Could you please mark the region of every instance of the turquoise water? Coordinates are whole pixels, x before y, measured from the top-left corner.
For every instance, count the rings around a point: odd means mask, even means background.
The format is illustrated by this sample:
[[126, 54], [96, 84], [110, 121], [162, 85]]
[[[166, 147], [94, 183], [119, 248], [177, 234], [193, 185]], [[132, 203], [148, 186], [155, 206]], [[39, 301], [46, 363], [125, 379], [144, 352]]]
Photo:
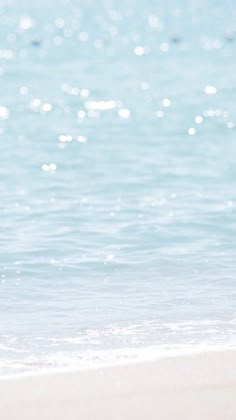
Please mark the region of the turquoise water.
[[236, 91], [235, 19], [236, 9], [233, 1], [140, 1], [135, 2], [87, 1], [18, 2], [14, 0], [0, 3], [0, 193], [0, 318], [0, 374], [62, 367], [96, 365], [159, 355], [168, 350], [184, 352], [188, 349], [236, 345], [235, 233], [236, 229], [235, 153]]

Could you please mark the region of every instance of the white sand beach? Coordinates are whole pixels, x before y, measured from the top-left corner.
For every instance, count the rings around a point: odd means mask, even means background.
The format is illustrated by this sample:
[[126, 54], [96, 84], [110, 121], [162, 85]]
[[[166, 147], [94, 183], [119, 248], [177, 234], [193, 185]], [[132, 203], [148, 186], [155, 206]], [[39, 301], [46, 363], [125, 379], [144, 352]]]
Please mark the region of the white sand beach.
[[236, 420], [236, 351], [230, 350], [219, 352], [208, 352], [195, 355], [168, 358], [151, 362], [104, 368], [94, 370], [43, 374], [1, 379], [0, 384], [0, 420], [223, 420]]

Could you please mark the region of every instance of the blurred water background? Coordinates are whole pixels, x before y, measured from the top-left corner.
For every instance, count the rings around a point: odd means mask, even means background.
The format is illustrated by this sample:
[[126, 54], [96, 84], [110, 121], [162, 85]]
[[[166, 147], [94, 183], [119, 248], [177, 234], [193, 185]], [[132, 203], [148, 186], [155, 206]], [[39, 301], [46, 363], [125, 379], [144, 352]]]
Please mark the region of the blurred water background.
[[83, 1], [4, 1], [0, 5], [0, 283], [0, 374], [74, 366], [82, 367], [158, 356], [169, 351], [185, 352], [189, 349], [228, 347], [236, 345], [236, 277], [235, 273], [236, 197], [235, 179], [236, 65], [236, 5], [234, 1], [191, 0]]

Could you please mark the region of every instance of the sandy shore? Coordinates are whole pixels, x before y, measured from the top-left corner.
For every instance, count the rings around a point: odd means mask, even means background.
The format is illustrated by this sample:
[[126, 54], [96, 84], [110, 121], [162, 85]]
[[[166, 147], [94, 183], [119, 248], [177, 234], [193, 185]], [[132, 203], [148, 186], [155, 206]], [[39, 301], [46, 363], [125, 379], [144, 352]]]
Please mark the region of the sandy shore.
[[48, 374], [31, 376], [0, 380], [0, 420], [137, 420], [236, 420], [236, 351], [225, 352], [215, 352], [165, 359], [157, 361], [116, 367], [108, 367], [95, 370]]

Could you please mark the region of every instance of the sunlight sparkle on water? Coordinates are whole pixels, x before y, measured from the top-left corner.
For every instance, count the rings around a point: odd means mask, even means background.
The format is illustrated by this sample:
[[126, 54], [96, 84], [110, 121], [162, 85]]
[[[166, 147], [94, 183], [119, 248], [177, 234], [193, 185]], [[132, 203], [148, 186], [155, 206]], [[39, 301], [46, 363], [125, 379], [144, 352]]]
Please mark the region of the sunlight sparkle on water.
[[53, 172], [57, 169], [57, 165], [53, 163], [49, 163], [51, 164], [43, 164], [42, 166], [42, 170], [46, 172]]
[[8, 108], [4, 106], [0, 106], [0, 119], [3, 119], [4, 120], [9, 118], [9, 110]]
[[125, 119], [129, 118], [130, 116], [130, 110], [128, 109], [120, 109], [118, 112], [119, 117]]
[[188, 134], [192, 136], [196, 134], [196, 129], [194, 128], [190, 128], [189, 127]]
[[164, 99], [163, 99], [162, 103], [164, 107], [168, 107], [172, 104], [171, 103], [170, 99], [166, 98]]
[[97, 110], [104, 111], [112, 109], [116, 107], [116, 102], [113, 100], [109, 100], [111, 101], [89, 101], [85, 103], [85, 107], [90, 110]]
[[195, 117], [195, 121], [197, 124], [201, 124], [203, 121], [203, 117], [198, 115], [198, 116]]
[[212, 95], [216, 94], [217, 91], [216, 87], [211, 85], [207, 85], [205, 88], [205, 93], [208, 95]]
[[145, 51], [143, 46], [136, 46], [134, 50], [134, 53], [139, 56], [142, 56], [143, 55]]

